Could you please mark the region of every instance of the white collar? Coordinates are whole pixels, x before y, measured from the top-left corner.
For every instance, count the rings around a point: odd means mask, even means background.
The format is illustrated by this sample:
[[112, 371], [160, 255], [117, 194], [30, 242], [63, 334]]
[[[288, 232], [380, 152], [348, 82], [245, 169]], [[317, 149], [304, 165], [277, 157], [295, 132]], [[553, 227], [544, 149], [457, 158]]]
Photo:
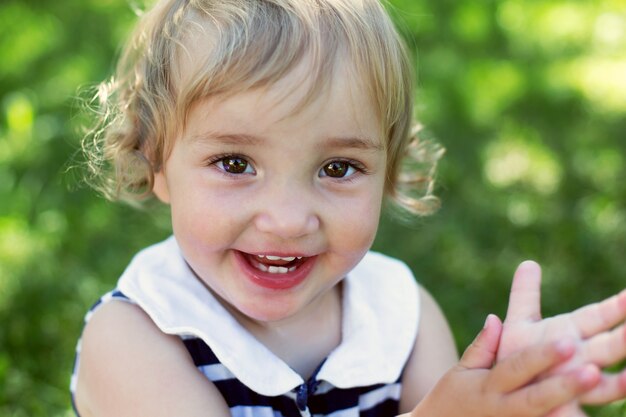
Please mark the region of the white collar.
[[[216, 356], [242, 383], [262, 395], [274, 396], [283, 394], [304, 383], [303, 378], [269, 350], [237, 322], [193, 274], [184, 260], [174, 236], [165, 241], [147, 248], [137, 254], [119, 280], [118, 288], [145, 311], [164, 333], [199, 337], [210, 346]], [[401, 262], [374, 252], [369, 252], [344, 280], [342, 343], [328, 356], [317, 376], [317, 380], [324, 380], [337, 387], [344, 388], [394, 382], [398, 379], [413, 347], [418, 328], [419, 302], [417, 286], [409, 269]]]

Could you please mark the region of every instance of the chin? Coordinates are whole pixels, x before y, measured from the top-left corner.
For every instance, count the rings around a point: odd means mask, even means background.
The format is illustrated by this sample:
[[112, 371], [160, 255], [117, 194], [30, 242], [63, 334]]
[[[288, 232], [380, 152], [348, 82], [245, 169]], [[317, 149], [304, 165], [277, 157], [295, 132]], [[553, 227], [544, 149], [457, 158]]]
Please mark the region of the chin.
[[260, 305], [244, 306], [246, 307], [237, 308], [237, 311], [248, 319], [257, 322], [269, 323], [282, 321], [291, 317], [297, 313], [300, 309], [292, 303], [286, 302], [275, 301], [271, 302], [265, 302]]

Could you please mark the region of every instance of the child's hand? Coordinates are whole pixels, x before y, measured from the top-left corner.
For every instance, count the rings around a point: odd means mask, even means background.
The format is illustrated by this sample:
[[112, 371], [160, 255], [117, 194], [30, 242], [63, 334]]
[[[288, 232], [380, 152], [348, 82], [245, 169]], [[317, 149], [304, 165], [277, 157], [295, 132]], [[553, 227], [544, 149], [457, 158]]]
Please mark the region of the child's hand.
[[[574, 340], [577, 346], [576, 352], [571, 359], [561, 366], [546, 372], [546, 377], [568, 371], [583, 364], [594, 364], [601, 368], [617, 363], [626, 357], [626, 325], [615, 327], [626, 319], [626, 290], [599, 303], [588, 305], [570, 313], [558, 315], [550, 318], [542, 319], [540, 308], [541, 271], [537, 264], [529, 261], [521, 264], [516, 271], [512, 286], [508, 310], [504, 324], [497, 357], [499, 362], [529, 346], [570, 338]], [[597, 387], [581, 396], [579, 402], [585, 404], [602, 404], [626, 397], [626, 371], [618, 374], [603, 374]], [[554, 416], [571, 416], [583, 415], [575, 401], [554, 414]]]
[[[536, 417], [552, 415], [552, 411], [570, 402], [577, 396], [595, 387], [600, 381], [600, 370], [594, 365], [587, 365], [569, 370], [537, 381], [536, 377], [572, 358], [575, 352], [575, 346], [572, 340], [537, 344], [512, 354], [492, 367], [495, 360], [503, 325], [497, 317], [489, 316], [483, 330], [465, 352], [459, 363], [444, 375], [438, 383], [410, 414], [411, 417], [446, 417], [460, 415], [467, 417], [483, 417], [488, 416], [509, 417]], [[568, 417], [579, 416], [571, 413]]]

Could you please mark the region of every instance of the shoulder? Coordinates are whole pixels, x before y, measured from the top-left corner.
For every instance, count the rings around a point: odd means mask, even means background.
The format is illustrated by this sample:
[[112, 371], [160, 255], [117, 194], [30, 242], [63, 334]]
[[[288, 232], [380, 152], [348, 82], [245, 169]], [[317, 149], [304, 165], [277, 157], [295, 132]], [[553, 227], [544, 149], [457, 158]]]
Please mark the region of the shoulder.
[[420, 286], [419, 331], [403, 375], [403, 386], [400, 407], [402, 412], [408, 412], [412, 410], [448, 369], [458, 361], [458, 355], [452, 334], [446, 319], [438, 304], [429, 292]]
[[228, 416], [228, 409], [216, 388], [195, 367], [180, 338], [162, 333], [145, 313], [137, 306], [127, 302], [109, 301], [95, 311], [85, 327], [81, 341], [76, 391], [76, 404], [83, 417], [96, 416], [134, 416], [141, 415], [162, 416], [176, 415], [195, 416], [205, 415]]

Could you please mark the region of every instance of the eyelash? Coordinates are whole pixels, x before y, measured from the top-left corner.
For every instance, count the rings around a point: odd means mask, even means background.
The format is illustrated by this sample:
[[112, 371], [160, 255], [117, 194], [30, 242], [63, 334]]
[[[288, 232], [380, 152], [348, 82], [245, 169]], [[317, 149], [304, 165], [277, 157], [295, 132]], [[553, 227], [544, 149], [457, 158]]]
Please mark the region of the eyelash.
[[369, 174], [369, 170], [363, 164], [358, 161], [350, 159], [342, 158], [337, 158], [335, 159], [331, 159], [323, 163], [319, 171], [321, 173], [324, 169], [333, 163], [344, 163], [348, 165], [348, 169], [351, 168], [355, 170], [355, 172], [348, 176], [340, 177], [334, 177], [327, 175], [319, 176], [323, 178], [328, 178], [334, 181], [340, 181], [349, 182], [353, 181], [356, 174]]
[[[356, 174], [369, 174], [369, 170], [360, 162], [355, 160], [344, 158], [336, 158], [328, 160], [321, 165], [318, 176], [322, 178], [328, 178], [334, 181], [342, 181], [349, 182], [353, 181]], [[222, 161], [239, 159], [245, 161], [247, 165], [245, 169], [251, 168], [254, 169], [249, 159], [241, 154], [235, 153], [227, 153], [213, 156], [206, 160], [206, 166], [214, 166], [222, 174], [230, 178], [242, 176], [246, 172], [236, 173], [226, 171], [223, 167], [219, 167], [218, 163]], [[339, 177], [333, 177], [329, 175], [321, 175], [325, 168], [333, 163], [344, 163], [348, 165], [348, 169], [352, 168], [356, 171], [349, 176]]]
[[213, 156], [206, 160], [206, 166], [214, 166], [221, 174], [226, 176], [230, 178], [242, 176], [246, 172], [237, 173], [229, 172], [222, 167], [218, 166], [218, 163], [222, 161], [239, 159], [245, 161], [247, 165], [246, 170], [251, 167], [254, 171], [254, 168], [249, 159], [241, 154], [235, 153], [230, 153], [226, 154], [222, 154]]

